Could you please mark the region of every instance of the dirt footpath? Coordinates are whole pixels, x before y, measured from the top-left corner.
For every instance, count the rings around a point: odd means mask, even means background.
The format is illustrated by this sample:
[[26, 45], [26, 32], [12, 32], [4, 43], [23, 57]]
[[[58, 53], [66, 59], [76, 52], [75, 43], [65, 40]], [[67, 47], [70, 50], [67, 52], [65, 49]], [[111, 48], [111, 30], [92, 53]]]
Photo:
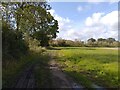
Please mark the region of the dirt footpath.
[[[78, 84], [74, 81], [61, 70], [60, 69], [54, 60], [51, 60], [49, 64], [49, 68], [52, 75], [51, 76], [52, 84], [51, 88], [61, 88], [61, 89], [65, 88], [69, 88], [69, 90], [83, 90], [83, 86], [82, 86]], [[36, 85], [37, 82], [35, 81], [35, 77], [33, 72], [34, 68], [36, 65], [37, 64], [33, 64], [28, 67], [26, 67], [26, 68], [18, 77], [15, 83], [12, 87], [13, 88], [37, 88]]]
[[78, 84], [74, 81], [72, 80], [73, 79], [68, 76], [63, 72], [62, 73], [62, 69], [61, 71], [60, 69], [55, 61], [56, 60], [51, 60], [49, 64], [51, 66], [49, 67], [52, 74], [52, 78], [53, 82], [52, 80], [53, 84], [53, 88], [69, 88], [71, 90], [83, 90], [83, 86]]

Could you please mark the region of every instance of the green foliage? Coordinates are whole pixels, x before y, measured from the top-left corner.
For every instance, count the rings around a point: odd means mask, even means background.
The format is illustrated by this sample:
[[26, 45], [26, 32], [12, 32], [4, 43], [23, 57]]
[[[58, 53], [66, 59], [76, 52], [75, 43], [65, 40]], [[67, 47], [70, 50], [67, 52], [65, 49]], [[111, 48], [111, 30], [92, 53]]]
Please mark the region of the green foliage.
[[3, 24], [2, 29], [3, 53], [3, 60], [5, 57], [10, 58], [19, 58], [23, 53], [23, 55], [27, 53], [28, 49], [36, 51], [43, 51], [46, 49], [43, 49], [39, 46], [49, 46], [49, 40], [53, 39], [51, 38], [56, 38], [56, 34], [58, 31], [57, 32], [58, 26], [58, 22], [54, 18], [47, 10], [50, 10], [51, 7], [45, 2], [21, 2], [23, 3], [17, 2], [8, 2], [4, 3], [4, 1], [1, 5], [1, 8], [4, 8], [2, 14], [2, 22]]
[[39, 41], [41, 46], [49, 46], [49, 40], [53, 39], [51, 38], [56, 38], [56, 33], [58, 33], [58, 24], [57, 20], [53, 19], [55, 18], [46, 10], [50, 10], [51, 9], [50, 5], [49, 5], [45, 2], [21, 2], [23, 3], [17, 2], [11, 2], [6, 3], [2, 3], [2, 7], [4, 7], [5, 8], [2, 13], [3, 18], [7, 21], [9, 22], [10, 26], [11, 27], [17, 31], [15, 32], [21, 32], [23, 36], [24, 33], [30, 34], [28, 35], [38, 40]]
[[15, 57], [13, 58], [18, 58], [22, 55], [27, 53], [28, 48], [26, 43], [24, 41], [21, 36], [22, 36], [20, 32], [17, 32], [11, 29], [9, 25], [8, 23], [7, 25], [7, 22], [3, 20], [2, 21], [3, 25], [2, 26], [2, 39], [3, 53], [3, 59], [8, 58], [10, 58]]

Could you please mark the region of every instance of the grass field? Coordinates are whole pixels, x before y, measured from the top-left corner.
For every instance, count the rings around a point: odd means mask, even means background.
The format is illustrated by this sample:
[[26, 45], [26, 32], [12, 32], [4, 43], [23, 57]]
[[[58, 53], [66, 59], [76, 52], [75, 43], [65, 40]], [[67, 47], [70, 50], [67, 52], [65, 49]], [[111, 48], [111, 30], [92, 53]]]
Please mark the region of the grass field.
[[116, 87], [120, 86], [120, 84], [118, 82], [118, 50], [114, 49], [95, 48], [82, 48], [74, 47], [72, 48], [68, 47], [62, 48], [61, 46], [60, 50], [54, 50], [54, 53], [57, 54], [56, 61], [58, 61], [58, 62], [63, 70], [69, 75], [73, 77], [77, 81], [83, 85], [87, 87], [91, 87], [92, 83], [96, 83], [96, 84], [104, 87], [108, 87], [113, 88], [111, 87]]

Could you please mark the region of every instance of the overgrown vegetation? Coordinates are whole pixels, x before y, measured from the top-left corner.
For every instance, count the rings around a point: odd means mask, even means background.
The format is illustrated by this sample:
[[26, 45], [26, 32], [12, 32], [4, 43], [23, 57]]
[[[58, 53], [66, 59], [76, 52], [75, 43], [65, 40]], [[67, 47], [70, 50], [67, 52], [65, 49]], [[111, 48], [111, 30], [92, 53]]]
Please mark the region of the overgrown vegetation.
[[[8, 88], [12, 86], [10, 85], [14, 85], [14, 82], [17, 77], [22, 71], [30, 65], [37, 62], [40, 63], [47, 63], [48, 58], [42, 54], [46, 49], [45, 47], [49, 46], [49, 40], [56, 38], [56, 33], [58, 33], [58, 23], [50, 13], [50, 12], [47, 11], [51, 9], [51, 7], [45, 2], [2, 2], [0, 5], [0, 7], [2, 11], [2, 21], [1, 19], [2, 25], [2, 51], [3, 49], [2, 54], [3, 58], [2, 59], [2, 65], [3, 83], [3, 88]], [[47, 69], [45, 73], [44, 72], [45, 69], [40, 67], [38, 73], [41, 75], [40, 78], [45, 79], [44, 74], [48, 75]], [[42, 84], [40, 84], [40, 87], [42, 87]]]
[[[90, 88], [91, 87], [90, 84], [91, 81], [98, 84], [98, 85], [106, 87], [113, 88], [120, 86], [119, 82], [118, 81], [118, 52], [119, 51], [110, 49], [88, 48], [71, 48], [68, 47], [64, 48], [59, 48], [62, 50], [56, 50], [56, 52], [58, 56], [56, 61], [58, 61], [61, 66], [62, 69], [71, 76], [76, 79], [79, 83], [84, 84], [82, 85]], [[92, 86], [92, 83], [91, 84]]]

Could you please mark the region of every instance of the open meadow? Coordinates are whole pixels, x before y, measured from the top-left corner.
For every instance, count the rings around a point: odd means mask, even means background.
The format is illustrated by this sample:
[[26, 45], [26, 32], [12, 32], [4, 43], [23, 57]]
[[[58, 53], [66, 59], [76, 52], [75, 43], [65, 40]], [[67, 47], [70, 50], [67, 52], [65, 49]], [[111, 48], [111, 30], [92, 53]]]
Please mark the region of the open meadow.
[[89, 87], [87, 88], [91, 87], [92, 83], [96, 83], [96, 84], [101, 86], [104, 87], [110, 87], [108, 88], [116, 87], [120, 86], [118, 82], [118, 51], [115, 47], [115, 49], [98, 48], [78, 47], [61, 47], [57, 50], [52, 51], [56, 56], [55, 58], [56, 60], [60, 65], [63, 71], [75, 79], [76, 81], [84, 86]]

